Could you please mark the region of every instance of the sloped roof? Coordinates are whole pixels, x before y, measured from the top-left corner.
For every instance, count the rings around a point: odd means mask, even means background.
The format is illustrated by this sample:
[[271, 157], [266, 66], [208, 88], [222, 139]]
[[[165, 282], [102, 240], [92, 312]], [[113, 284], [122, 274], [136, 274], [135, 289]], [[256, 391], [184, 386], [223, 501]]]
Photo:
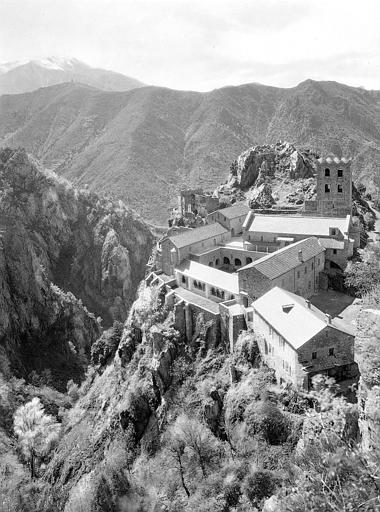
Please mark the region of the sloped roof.
[[327, 249], [337, 249], [341, 250], [344, 249], [344, 241], [340, 241], [332, 238], [319, 238], [319, 241], [322, 246]]
[[323, 237], [324, 236], [329, 236], [329, 228], [338, 228], [343, 234], [349, 231], [350, 215], [341, 218], [335, 217], [319, 217], [303, 216], [281, 215], [270, 214], [266, 215], [262, 214], [256, 214], [249, 228], [249, 232], [267, 232], [275, 234], [285, 234], [289, 235], [294, 234]]
[[299, 255], [299, 251], [302, 251], [302, 258], [304, 262], [320, 254], [325, 250], [321, 245], [316, 237], [311, 237], [287, 246], [273, 253], [271, 253], [239, 269], [238, 273], [251, 268], [254, 268], [262, 274], [270, 279], [273, 279], [282, 275], [292, 269], [300, 265]]
[[350, 325], [343, 320], [336, 318], [331, 319], [331, 323], [329, 323], [325, 314], [320, 310], [311, 304], [309, 308], [305, 299], [297, 295], [277, 287], [275, 287], [254, 302], [252, 306], [257, 313], [267, 321], [282, 337], [286, 339], [293, 348], [298, 349], [317, 334], [327, 327], [333, 328], [352, 336], [354, 336], [354, 332]]
[[185, 260], [176, 270], [180, 271], [183, 274], [196, 280], [209, 284], [214, 287], [222, 289], [234, 294], [239, 294], [238, 274], [234, 273], [229, 273], [189, 260]]
[[229, 219], [233, 219], [242, 216], [246, 216], [250, 210], [250, 208], [244, 203], [238, 203], [226, 208], [220, 209], [213, 212], [214, 215], [217, 211], [218, 212], [225, 216], [225, 217]]
[[218, 235], [224, 234], [229, 232], [227, 229], [217, 222], [203, 226], [186, 231], [178, 235], [170, 237], [169, 238], [172, 242], [177, 248], [181, 248], [194, 243], [206, 240]]

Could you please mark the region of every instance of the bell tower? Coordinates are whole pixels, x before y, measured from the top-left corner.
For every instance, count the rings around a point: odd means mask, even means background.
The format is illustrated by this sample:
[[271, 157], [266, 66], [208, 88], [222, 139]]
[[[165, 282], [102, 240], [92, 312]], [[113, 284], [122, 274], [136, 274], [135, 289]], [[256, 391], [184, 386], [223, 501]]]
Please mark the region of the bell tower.
[[317, 162], [317, 213], [323, 216], [328, 216], [343, 217], [352, 213], [352, 184], [351, 159], [332, 157], [329, 156], [325, 158], [320, 158]]

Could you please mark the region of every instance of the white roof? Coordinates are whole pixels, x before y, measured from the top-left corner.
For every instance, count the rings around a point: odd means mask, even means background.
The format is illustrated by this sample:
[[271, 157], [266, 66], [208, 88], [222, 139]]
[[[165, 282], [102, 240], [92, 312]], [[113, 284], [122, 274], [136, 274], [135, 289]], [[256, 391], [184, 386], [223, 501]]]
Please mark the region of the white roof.
[[274, 234], [299, 235], [315, 236], [320, 237], [329, 236], [329, 228], [338, 228], [343, 234], [349, 232], [350, 214], [343, 218], [331, 217], [320, 217], [302, 216], [282, 215], [270, 214], [266, 215], [262, 214], [255, 214], [254, 219], [249, 228], [249, 232], [269, 232]]
[[235, 273], [229, 273], [189, 260], [185, 260], [176, 270], [188, 277], [192, 278], [229, 292], [235, 294], [239, 294], [238, 275]]
[[344, 321], [338, 318], [331, 319], [331, 323], [328, 323], [326, 315], [320, 310], [311, 304], [309, 308], [304, 298], [282, 289], [278, 287], [274, 287], [260, 298], [253, 302], [252, 306], [257, 313], [261, 316], [295, 349], [299, 348], [324, 329], [328, 327], [336, 329], [350, 335], [354, 336], [351, 326]]

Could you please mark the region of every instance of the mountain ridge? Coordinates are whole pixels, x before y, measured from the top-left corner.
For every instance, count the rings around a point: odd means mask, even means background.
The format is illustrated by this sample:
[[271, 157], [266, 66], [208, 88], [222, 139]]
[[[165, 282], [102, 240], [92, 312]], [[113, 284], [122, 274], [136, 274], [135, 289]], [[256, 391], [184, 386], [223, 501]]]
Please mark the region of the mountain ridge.
[[229, 166], [246, 147], [286, 140], [301, 148], [305, 147], [322, 154], [333, 152], [338, 156], [353, 156], [352, 168], [355, 180], [364, 181], [370, 193], [378, 194], [380, 189], [380, 177], [378, 165], [380, 154], [380, 92], [363, 90], [334, 82], [321, 82], [306, 80], [295, 87], [286, 89], [254, 84], [226, 87], [205, 93], [189, 91], [177, 91], [162, 87], [148, 86], [125, 92], [104, 92], [78, 84], [61, 84], [22, 95], [0, 96], [0, 144], [13, 146], [24, 146], [47, 166], [80, 185], [86, 183], [94, 190], [111, 193], [124, 200], [153, 223], [164, 224], [179, 189], [194, 186], [212, 190], [228, 177]]

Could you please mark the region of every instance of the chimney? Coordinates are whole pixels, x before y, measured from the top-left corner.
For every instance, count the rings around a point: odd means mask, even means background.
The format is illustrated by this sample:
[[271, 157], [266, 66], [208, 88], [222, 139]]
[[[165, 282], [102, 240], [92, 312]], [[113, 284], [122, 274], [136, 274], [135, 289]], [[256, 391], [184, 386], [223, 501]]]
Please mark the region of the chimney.
[[302, 250], [299, 250], [298, 253], [298, 258], [300, 262], [303, 262], [303, 254]]
[[331, 324], [332, 319], [331, 315], [326, 313], [326, 322], [329, 324]]
[[310, 309], [311, 309], [311, 302], [308, 300], [306, 300], [307, 308]]

